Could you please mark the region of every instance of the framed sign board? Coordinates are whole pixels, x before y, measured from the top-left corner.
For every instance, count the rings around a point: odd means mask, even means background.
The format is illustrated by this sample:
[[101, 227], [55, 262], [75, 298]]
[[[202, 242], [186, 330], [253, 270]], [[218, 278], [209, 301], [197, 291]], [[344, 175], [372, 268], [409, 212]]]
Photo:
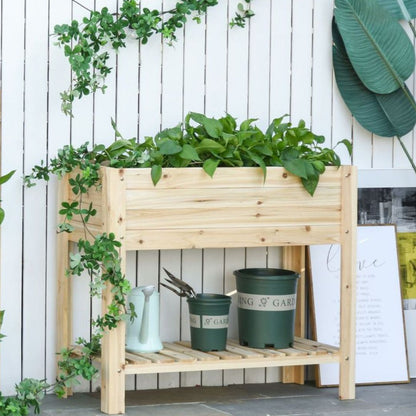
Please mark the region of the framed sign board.
[[[358, 227], [357, 236], [357, 272], [356, 363], [356, 384], [409, 382], [409, 378], [399, 273], [396, 237], [396, 230], [394, 225], [366, 226]], [[318, 341], [335, 346], [339, 346], [340, 274], [340, 245], [310, 246], [310, 254], [312, 293], [316, 335]], [[339, 385], [339, 366], [331, 364], [323, 364], [319, 366], [318, 384], [322, 386]]]

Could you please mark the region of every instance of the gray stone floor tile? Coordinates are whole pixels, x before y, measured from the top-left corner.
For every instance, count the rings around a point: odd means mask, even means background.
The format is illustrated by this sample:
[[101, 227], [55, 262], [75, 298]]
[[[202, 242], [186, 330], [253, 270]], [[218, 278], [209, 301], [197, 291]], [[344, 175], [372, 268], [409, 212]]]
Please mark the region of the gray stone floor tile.
[[[278, 383], [272, 384], [239, 385], [224, 387], [198, 387], [175, 389], [126, 392], [126, 416], [378, 416], [382, 415], [401, 416], [416, 416], [416, 379], [409, 384], [400, 384], [357, 387], [357, 400], [338, 401], [338, 388], [319, 389], [311, 385], [298, 386], [300, 385]], [[41, 411], [41, 416], [101, 416], [99, 394], [76, 394], [65, 401], [52, 396], [45, 397]]]

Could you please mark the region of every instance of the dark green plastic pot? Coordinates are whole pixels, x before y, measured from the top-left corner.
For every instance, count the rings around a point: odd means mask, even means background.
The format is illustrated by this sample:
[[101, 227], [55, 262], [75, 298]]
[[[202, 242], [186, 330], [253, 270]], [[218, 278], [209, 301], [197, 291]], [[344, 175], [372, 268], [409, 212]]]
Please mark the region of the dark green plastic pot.
[[230, 305], [232, 297], [218, 294], [197, 294], [196, 298], [187, 298], [190, 316], [191, 344], [192, 348], [203, 351], [220, 351], [225, 350], [226, 345]]
[[235, 271], [238, 296], [238, 313], [239, 341], [241, 345], [257, 348], [273, 347], [278, 348], [287, 348], [293, 344], [296, 301], [297, 282], [299, 274], [290, 270], [267, 268], [250, 268]]

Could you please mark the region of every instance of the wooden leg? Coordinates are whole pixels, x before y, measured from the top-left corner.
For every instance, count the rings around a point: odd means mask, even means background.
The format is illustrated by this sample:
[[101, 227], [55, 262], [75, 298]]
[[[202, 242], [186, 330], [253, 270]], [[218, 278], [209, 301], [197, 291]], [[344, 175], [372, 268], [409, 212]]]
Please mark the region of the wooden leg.
[[[108, 414], [121, 414], [125, 412], [125, 373], [124, 369], [125, 361], [125, 326], [124, 322], [119, 322], [118, 327], [105, 333], [102, 341], [101, 364], [101, 411]], [[106, 233], [114, 233], [118, 240], [124, 243], [125, 233], [125, 225], [126, 211], [124, 171], [112, 169], [110, 170], [105, 170], [102, 179], [103, 183], [103, 187], [106, 191], [103, 195], [102, 205], [106, 207], [106, 215], [104, 219], [103, 228]], [[103, 295], [102, 306], [102, 314], [107, 313], [107, 309], [112, 300], [111, 285], [108, 285]], [[122, 245], [120, 249], [121, 269], [122, 273], [125, 274], [126, 268], [126, 248]]]
[[[289, 246], [283, 248], [283, 267], [300, 273], [300, 278], [298, 282], [297, 299], [295, 326], [295, 336], [305, 337], [305, 315], [306, 311], [305, 298], [305, 246]], [[304, 366], [290, 366], [282, 368], [282, 383], [291, 383], [304, 384], [305, 379], [304, 372]]]
[[[123, 414], [125, 411], [125, 405], [124, 401], [125, 393], [125, 375], [124, 371], [125, 355], [125, 323], [119, 323], [118, 327], [105, 333], [102, 341], [101, 362], [101, 411], [108, 414]], [[107, 304], [107, 300], [111, 298], [111, 288], [107, 287], [106, 293], [103, 297], [103, 306]]]
[[343, 185], [346, 190], [343, 195], [351, 195], [351, 198], [342, 204], [345, 206], [343, 218], [343, 239], [341, 249], [341, 271], [340, 316], [340, 371], [339, 394], [340, 399], [355, 399], [355, 341], [356, 317], [355, 313], [356, 305], [356, 227], [357, 209], [356, 192], [352, 192], [356, 187], [355, 178], [349, 173], [345, 173], [343, 180]]
[[[57, 337], [56, 342], [57, 352], [59, 353], [62, 349], [67, 348], [72, 344], [72, 300], [71, 279], [65, 274], [69, 266], [69, 239], [67, 233], [61, 233], [57, 235], [57, 300]], [[60, 185], [60, 200], [63, 201], [65, 197], [66, 186], [62, 183]], [[65, 397], [72, 395], [72, 389], [67, 388]], [[59, 360], [59, 356], [57, 356], [57, 361]], [[60, 371], [57, 367], [57, 373]]]

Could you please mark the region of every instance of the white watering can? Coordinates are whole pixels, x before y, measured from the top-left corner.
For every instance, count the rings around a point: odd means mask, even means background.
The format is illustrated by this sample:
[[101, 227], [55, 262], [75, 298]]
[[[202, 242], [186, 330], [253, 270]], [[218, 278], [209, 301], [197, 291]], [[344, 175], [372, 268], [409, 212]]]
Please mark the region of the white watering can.
[[133, 289], [128, 296], [128, 303], [133, 303], [137, 316], [132, 323], [128, 320], [126, 330], [126, 350], [133, 352], [156, 352], [162, 350], [163, 346], [160, 340], [159, 329], [159, 295], [154, 286], [141, 286]]

